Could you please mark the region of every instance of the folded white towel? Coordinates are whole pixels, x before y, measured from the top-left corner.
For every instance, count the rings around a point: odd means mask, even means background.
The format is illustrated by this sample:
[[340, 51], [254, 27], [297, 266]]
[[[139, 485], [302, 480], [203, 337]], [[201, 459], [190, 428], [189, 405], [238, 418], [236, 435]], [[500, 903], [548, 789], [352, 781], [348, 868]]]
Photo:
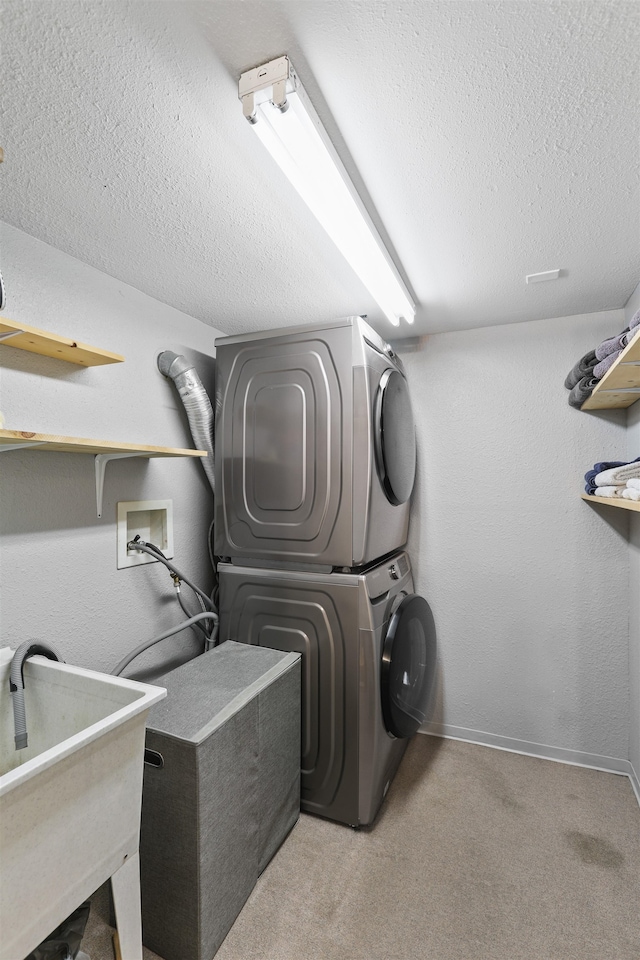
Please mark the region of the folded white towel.
[[609, 485], [607, 486], [600, 486], [596, 488], [593, 495], [595, 496], [608, 497], [621, 497], [626, 488], [624, 485]]
[[640, 490], [640, 478], [632, 478], [627, 481], [627, 487]]
[[625, 484], [629, 479], [636, 478], [640, 478], [640, 462], [634, 462], [621, 466], [606, 470], [596, 475], [594, 481], [596, 486], [605, 486], [621, 484]]
[[622, 496], [627, 499], [636, 501], [640, 501], [640, 489], [631, 488], [627, 486], [622, 490]]

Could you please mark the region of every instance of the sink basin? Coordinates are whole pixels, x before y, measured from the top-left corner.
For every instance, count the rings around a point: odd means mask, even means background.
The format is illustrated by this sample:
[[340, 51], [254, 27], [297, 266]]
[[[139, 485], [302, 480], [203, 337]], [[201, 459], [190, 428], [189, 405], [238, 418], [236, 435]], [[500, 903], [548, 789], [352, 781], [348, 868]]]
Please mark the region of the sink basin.
[[107, 879], [111, 878], [122, 955], [129, 960], [142, 960], [140, 917], [138, 848], [144, 753], [145, 723], [149, 708], [167, 695], [164, 689], [33, 656], [24, 664], [25, 698], [29, 746], [16, 752], [9, 675], [12, 650], [0, 649], [0, 927], [2, 931], [1, 960], [22, 960]]

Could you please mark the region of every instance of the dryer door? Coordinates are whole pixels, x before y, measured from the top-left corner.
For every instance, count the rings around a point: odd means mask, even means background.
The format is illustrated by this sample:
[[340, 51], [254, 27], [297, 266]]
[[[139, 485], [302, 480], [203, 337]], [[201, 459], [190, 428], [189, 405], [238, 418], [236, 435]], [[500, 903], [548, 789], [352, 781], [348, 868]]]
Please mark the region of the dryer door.
[[434, 687], [436, 662], [436, 639], [434, 619], [428, 603], [421, 596], [410, 594], [403, 599], [391, 617], [383, 647], [381, 670], [381, 693], [383, 716], [387, 730], [397, 738], [411, 737], [426, 719], [426, 713]]
[[376, 464], [379, 478], [388, 500], [395, 505], [405, 503], [410, 497], [413, 487], [415, 474], [416, 452], [415, 430], [407, 383], [403, 375], [397, 370], [389, 368], [382, 375], [375, 400], [374, 421]]

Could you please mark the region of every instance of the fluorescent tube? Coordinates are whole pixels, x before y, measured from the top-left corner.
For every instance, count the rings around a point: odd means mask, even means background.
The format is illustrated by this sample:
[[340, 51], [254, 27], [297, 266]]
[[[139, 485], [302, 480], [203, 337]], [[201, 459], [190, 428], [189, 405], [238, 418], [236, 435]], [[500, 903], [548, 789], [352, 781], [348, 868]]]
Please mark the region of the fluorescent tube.
[[240, 95], [245, 107], [245, 112], [262, 143], [298, 192], [392, 324], [399, 325], [401, 318], [412, 324], [415, 313], [415, 306], [394, 264], [287, 58], [283, 57], [241, 76]]

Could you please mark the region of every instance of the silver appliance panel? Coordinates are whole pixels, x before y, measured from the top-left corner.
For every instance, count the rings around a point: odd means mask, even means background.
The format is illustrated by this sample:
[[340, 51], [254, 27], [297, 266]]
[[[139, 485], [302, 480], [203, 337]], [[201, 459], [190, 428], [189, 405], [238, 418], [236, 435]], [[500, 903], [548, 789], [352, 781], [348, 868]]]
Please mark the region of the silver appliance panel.
[[302, 653], [302, 712], [301, 809], [355, 826], [372, 823], [406, 747], [407, 740], [393, 737], [385, 727], [381, 702], [381, 662], [387, 627], [399, 602], [414, 591], [407, 553], [399, 553], [361, 572], [320, 574], [306, 571], [267, 570], [224, 563], [219, 564], [221, 640], [230, 639]]
[[[349, 318], [340, 322], [216, 340], [216, 554], [227, 557], [277, 561], [290, 568], [305, 563], [331, 567], [364, 565], [400, 547], [407, 539], [410, 502], [398, 503], [395, 490], [390, 498], [388, 477], [401, 447], [403, 463], [415, 463], [415, 442], [412, 424], [381, 442], [379, 391], [383, 377], [406, 385], [398, 358], [360, 318]], [[386, 470], [381, 468], [381, 451], [389, 450]], [[410, 492], [406, 469], [401, 494]], [[397, 426], [398, 416], [386, 420]]]

